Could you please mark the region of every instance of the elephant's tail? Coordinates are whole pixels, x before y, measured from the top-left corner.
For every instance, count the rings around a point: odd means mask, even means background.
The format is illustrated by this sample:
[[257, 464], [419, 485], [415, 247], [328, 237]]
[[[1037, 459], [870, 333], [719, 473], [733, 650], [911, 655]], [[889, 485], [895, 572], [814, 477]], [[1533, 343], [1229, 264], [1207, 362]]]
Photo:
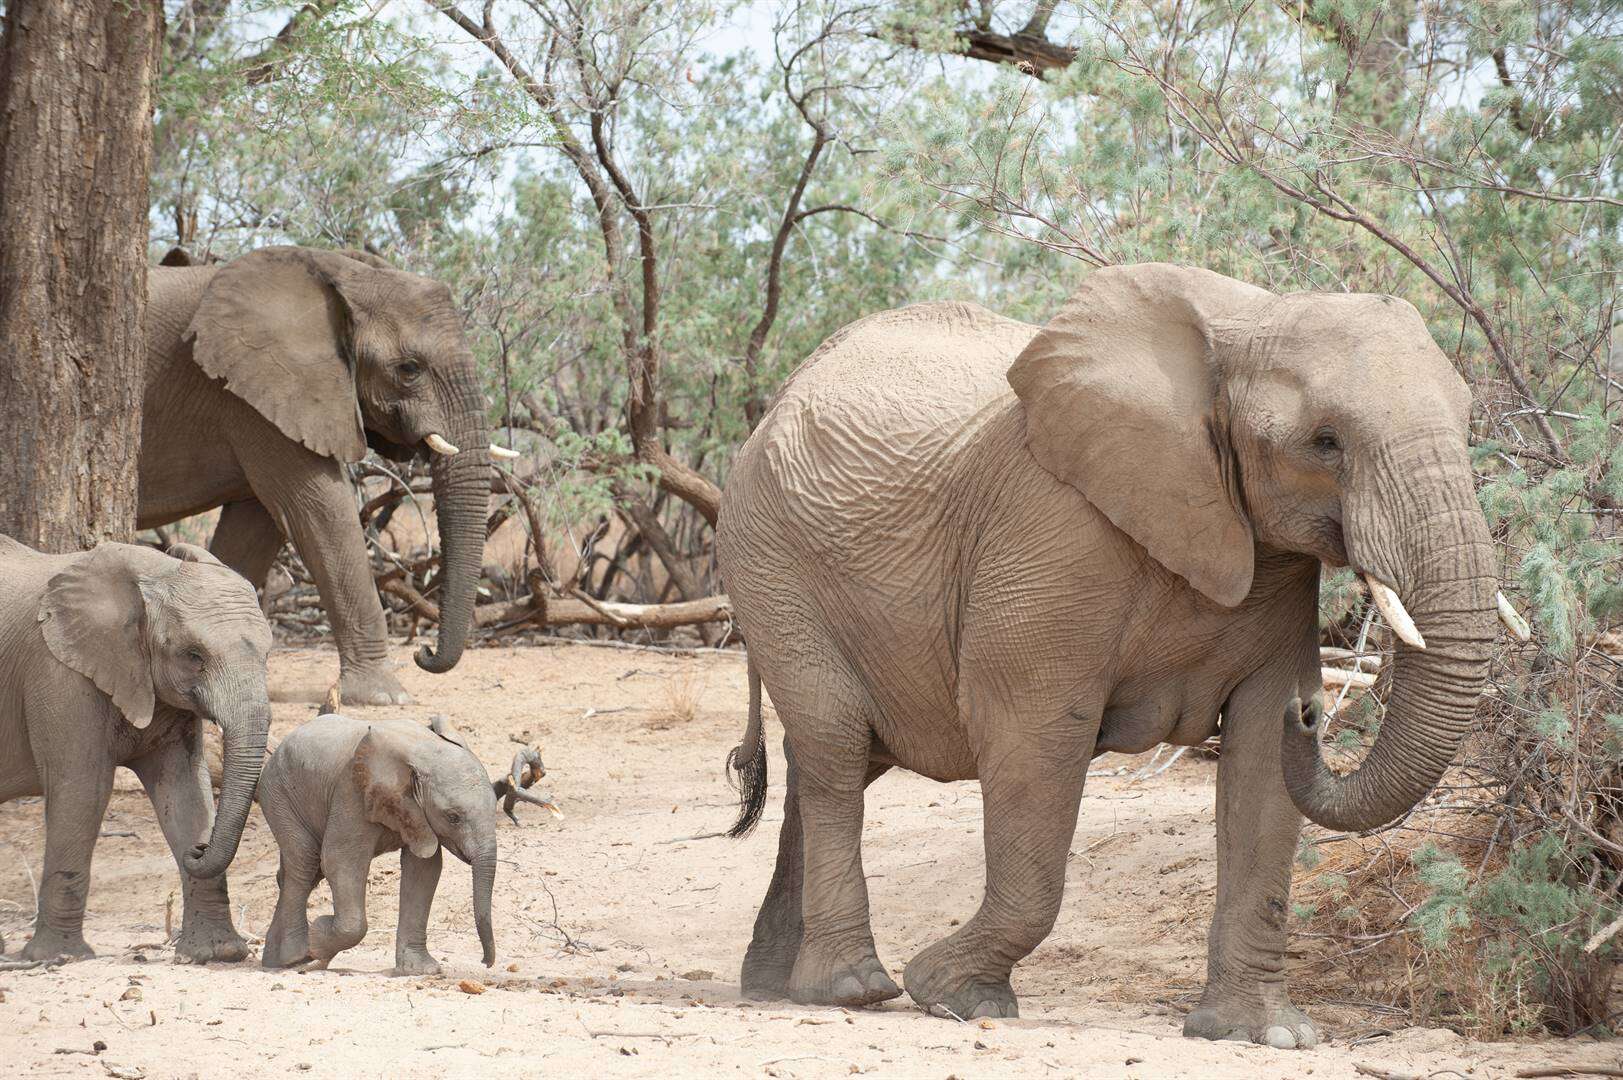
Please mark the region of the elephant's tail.
[[751, 657], [748, 664], [749, 707], [747, 727], [742, 742], [730, 752], [727, 761], [728, 776], [736, 775], [736, 786], [740, 795], [740, 810], [738, 818], [727, 834], [730, 838], [740, 838], [752, 832], [762, 816], [766, 799], [768, 772], [767, 754], [762, 719], [760, 675]]

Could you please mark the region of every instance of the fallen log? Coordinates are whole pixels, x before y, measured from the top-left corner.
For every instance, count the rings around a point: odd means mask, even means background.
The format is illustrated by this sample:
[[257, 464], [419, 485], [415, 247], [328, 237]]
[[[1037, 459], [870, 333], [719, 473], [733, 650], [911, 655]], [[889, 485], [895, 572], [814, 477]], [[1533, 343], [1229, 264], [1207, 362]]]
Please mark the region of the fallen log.
[[1340, 686], [1347, 685], [1366, 689], [1374, 686], [1377, 679], [1376, 673], [1372, 672], [1351, 671], [1333, 667], [1321, 667], [1321, 679], [1324, 684], [1334, 686]]
[[[531, 575], [531, 595], [514, 602], [478, 605], [474, 614], [475, 627], [483, 629], [528, 623], [537, 627], [572, 625], [600, 625], [626, 629], [671, 629], [703, 623], [729, 621], [732, 617], [731, 601], [725, 594], [689, 601], [665, 604], [635, 604], [548, 596], [538, 588], [538, 575]], [[379, 589], [403, 600], [423, 619], [438, 623], [440, 616], [439, 607], [397, 577], [379, 580]]]

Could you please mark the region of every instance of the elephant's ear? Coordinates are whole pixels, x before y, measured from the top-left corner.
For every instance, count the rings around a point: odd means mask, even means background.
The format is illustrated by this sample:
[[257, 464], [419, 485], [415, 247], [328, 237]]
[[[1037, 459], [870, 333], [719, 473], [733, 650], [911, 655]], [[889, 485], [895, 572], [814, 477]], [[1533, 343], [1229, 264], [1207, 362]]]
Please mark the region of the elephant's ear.
[[102, 544], [50, 579], [36, 613], [47, 646], [57, 660], [85, 677], [109, 698], [131, 724], [142, 730], [152, 722], [155, 700], [144, 626], [149, 616], [144, 574], [163, 556], [158, 552], [120, 544]]
[[224, 567], [223, 563], [204, 547], [183, 542], [178, 542], [171, 545], [168, 549], [167, 554], [174, 558], [182, 561]]
[[411, 763], [409, 744], [399, 734], [374, 727], [361, 741], [354, 754], [352, 766], [356, 781], [362, 792], [367, 819], [395, 832], [409, 851], [418, 858], [430, 858], [438, 848], [438, 839], [430, 827], [422, 806], [421, 777]]
[[1270, 298], [1268, 292], [1205, 270], [1154, 263], [1099, 269], [1018, 357], [1007, 375], [1026, 412], [1028, 447], [1043, 468], [1078, 490], [1156, 560], [1220, 605], [1235, 607], [1249, 594], [1254, 568], [1254, 538], [1243, 507], [1226, 434], [1226, 406], [1220, 365], [1213, 349], [1218, 324]]
[[288, 436], [318, 454], [344, 461], [360, 461], [367, 448], [359, 416], [349, 343], [359, 302], [376, 286], [380, 268], [334, 252], [282, 246], [259, 249], [230, 262], [213, 276], [188, 328], [195, 362], [206, 375], [225, 380], [225, 385]]
[[428, 724], [429, 729], [433, 734], [466, 751], [471, 752], [464, 738], [451, 724], [448, 718], [442, 714], [437, 714], [430, 717]]

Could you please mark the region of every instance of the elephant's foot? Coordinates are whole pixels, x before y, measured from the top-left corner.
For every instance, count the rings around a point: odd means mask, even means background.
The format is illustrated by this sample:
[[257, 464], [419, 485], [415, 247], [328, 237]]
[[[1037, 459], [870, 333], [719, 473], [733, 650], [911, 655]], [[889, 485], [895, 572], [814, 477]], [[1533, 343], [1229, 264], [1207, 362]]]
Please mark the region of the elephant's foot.
[[[1311, 1048], [1318, 1043], [1318, 1034], [1314, 1025], [1303, 1013], [1287, 1001], [1277, 1004], [1264, 1004], [1253, 997], [1238, 996], [1227, 998], [1218, 1004], [1202, 1003], [1186, 1017], [1183, 1029], [1184, 1036], [1218, 1040], [1247, 1041], [1280, 1049]], [[1208, 1000], [1224, 997], [1208, 991], [1204, 997]]]
[[796, 1003], [862, 1007], [898, 997], [901, 991], [887, 973], [869, 943], [861, 953], [841, 955], [828, 948], [819, 949], [809, 941], [801, 946], [789, 980], [788, 995]]
[[211, 962], [239, 963], [248, 957], [248, 945], [228, 921], [195, 919], [184, 920], [181, 932], [175, 943], [175, 963], [205, 964]]
[[309, 954], [317, 964], [324, 965], [339, 953], [360, 943], [366, 934], [364, 924], [358, 928], [341, 928], [332, 915], [322, 915], [311, 924], [309, 932]]
[[26, 964], [40, 964], [91, 959], [96, 955], [78, 930], [66, 932], [43, 927], [37, 928], [32, 938], [15, 959]]
[[753, 964], [747, 955], [741, 971], [741, 994], [748, 999], [762, 1001], [780, 1000], [790, 996], [789, 989], [794, 963], [792, 958], [787, 962], [773, 964], [759, 963]]
[[341, 703], [351, 705], [411, 705], [413, 700], [392, 672], [382, 667], [345, 668], [341, 673], [338, 688]]
[[758, 935], [748, 948], [741, 970], [741, 991], [744, 996], [753, 1000], [777, 1000], [789, 997], [789, 985], [799, 952], [800, 938], [798, 925], [791, 939], [786, 934], [774, 939], [762, 940]]
[[904, 982], [908, 993], [921, 1008], [934, 1015], [967, 1020], [984, 1017], [1005, 1018], [1018, 1017], [1018, 1004], [1007, 976], [1001, 977], [965, 967], [962, 953], [940, 942], [917, 955], [908, 964], [904, 973]]
[[398, 949], [396, 955], [395, 973], [399, 975], [437, 975], [441, 973], [441, 965], [424, 949]]
[[280, 969], [296, 967], [311, 963], [313, 959], [307, 946], [303, 947], [282, 946], [274, 948], [268, 943], [261, 956], [261, 967], [268, 969]]

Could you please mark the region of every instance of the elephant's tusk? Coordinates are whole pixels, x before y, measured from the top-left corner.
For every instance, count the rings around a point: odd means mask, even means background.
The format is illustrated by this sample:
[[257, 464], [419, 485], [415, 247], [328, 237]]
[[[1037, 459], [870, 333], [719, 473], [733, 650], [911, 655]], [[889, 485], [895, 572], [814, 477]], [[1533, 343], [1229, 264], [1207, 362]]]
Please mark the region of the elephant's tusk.
[[1424, 650], [1426, 646], [1424, 639], [1396, 593], [1393, 589], [1367, 573], [1363, 575], [1377, 609], [1401, 641], [1417, 649]]
[[1499, 617], [1514, 638], [1524, 643], [1531, 639], [1532, 634], [1530, 624], [1516, 610], [1508, 599], [1501, 591], [1496, 596], [1496, 604]]
[[459, 448], [450, 443], [437, 433], [430, 433], [425, 437], [424, 441], [433, 452], [448, 456], [460, 453]]
[[511, 460], [516, 459], [522, 456], [519, 452], [497, 444], [493, 443], [489, 445], [489, 450], [492, 456], [498, 458]]

